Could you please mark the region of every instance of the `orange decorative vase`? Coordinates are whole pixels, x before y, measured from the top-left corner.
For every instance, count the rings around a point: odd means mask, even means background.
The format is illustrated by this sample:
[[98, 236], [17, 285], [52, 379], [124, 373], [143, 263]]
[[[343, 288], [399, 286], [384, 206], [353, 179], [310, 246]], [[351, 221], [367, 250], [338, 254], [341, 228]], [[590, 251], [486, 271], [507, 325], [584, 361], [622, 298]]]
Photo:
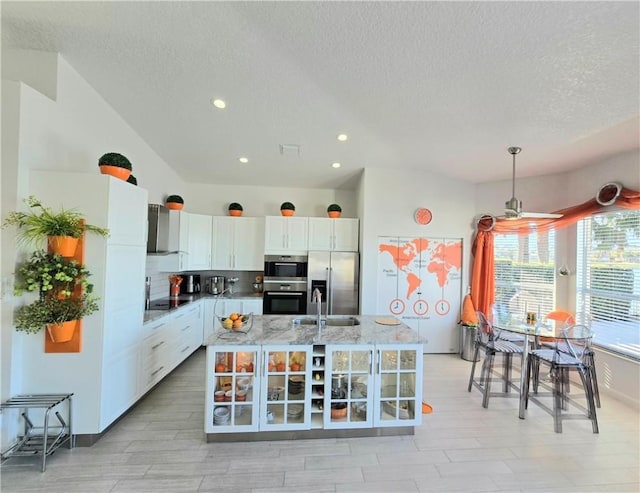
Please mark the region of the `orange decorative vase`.
[[124, 181], [128, 179], [131, 174], [131, 170], [121, 167], [117, 166], [105, 165], [100, 165], [99, 168], [101, 173], [113, 176]]
[[293, 216], [295, 211], [294, 210], [286, 209], [282, 209], [281, 211], [281, 215], [284, 216]]
[[230, 216], [234, 216], [237, 217], [242, 216], [243, 211], [239, 210], [229, 210], [228, 212]]
[[56, 253], [64, 257], [70, 257], [74, 256], [78, 244], [79, 238], [68, 236], [49, 236], [48, 239], [48, 248], [51, 253], [56, 254]]
[[337, 211], [329, 211], [328, 214], [329, 218], [338, 218], [341, 216], [341, 212]]
[[47, 330], [50, 338], [52, 342], [57, 343], [67, 342], [72, 339], [76, 328], [77, 320], [73, 320], [57, 324], [47, 324]]
[[182, 210], [184, 206], [184, 204], [173, 202], [169, 202], [165, 204], [167, 208], [173, 210]]

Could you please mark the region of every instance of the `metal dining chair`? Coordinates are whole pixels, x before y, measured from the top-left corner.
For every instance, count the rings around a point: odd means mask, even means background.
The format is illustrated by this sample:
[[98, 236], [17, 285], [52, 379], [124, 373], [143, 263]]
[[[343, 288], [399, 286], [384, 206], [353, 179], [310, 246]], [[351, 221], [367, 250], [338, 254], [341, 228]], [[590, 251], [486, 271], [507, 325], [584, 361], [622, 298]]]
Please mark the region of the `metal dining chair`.
[[[541, 364], [548, 365], [552, 385], [551, 394], [553, 403], [551, 408], [536, 398], [536, 402], [554, 417], [554, 430], [558, 433], [562, 433], [562, 421], [566, 419], [591, 419], [593, 433], [599, 433], [596, 412], [593, 383], [591, 379], [591, 371], [586, 362], [587, 347], [589, 347], [592, 335], [591, 331], [588, 327], [581, 325], [574, 325], [561, 330], [561, 337], [555, 338], [553, 344], [553, 348], [543, 348], [531, 350], [529, 357], [525, 382], [525, 401], [527, 405], [530, 398], [529, 391], [529, 383], [532, 377], [536, 377], [532, 373], [533, 369], [539, 369]], [[581, 379], [586, 401], [586, 407], [582, 406], [570, 397], [567, 386], [570, 371], [576, 371]], [[569, 404], [581, 410], [584, 414], [568, 413]], [[533, 388], [533, 394], [540, 395], [535, 384]]]
[[[514, 354], [522, 356], [523, 350], [521, 346], [512, 342], [500, 339], [493, 327], [482, 312], [477, 312], [478, 323], [472, 367], [468, 387], [469, 393], [474, 386], [483, 393], [482, 407], [487, 408], [490, 396], [509, 396], [511, 388], [516, 388], [511, 381], [512, 358]], [[493, 365], [496, 354], [502, 356], [503, 370], [500, 378], [493, 378], [494, 370]], [[485, 354], [479, 380], [474, 379], [476, 364], [481, 348]], [[498, 380], [503, 383], [503, 392], [491, 392], [491, 383]]]

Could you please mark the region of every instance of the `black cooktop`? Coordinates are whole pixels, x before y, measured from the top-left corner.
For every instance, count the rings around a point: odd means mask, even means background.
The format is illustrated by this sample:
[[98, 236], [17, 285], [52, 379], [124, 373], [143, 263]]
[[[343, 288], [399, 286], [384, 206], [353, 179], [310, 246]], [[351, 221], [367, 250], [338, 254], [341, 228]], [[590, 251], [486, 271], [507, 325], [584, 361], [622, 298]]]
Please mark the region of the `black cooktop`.
[[178, 299], [163, 299], [159, 300], [151, 301], [149, 310], [169, 310], [173, 308], [176, 308], [182, 305], [190, 302], [190, 300]]

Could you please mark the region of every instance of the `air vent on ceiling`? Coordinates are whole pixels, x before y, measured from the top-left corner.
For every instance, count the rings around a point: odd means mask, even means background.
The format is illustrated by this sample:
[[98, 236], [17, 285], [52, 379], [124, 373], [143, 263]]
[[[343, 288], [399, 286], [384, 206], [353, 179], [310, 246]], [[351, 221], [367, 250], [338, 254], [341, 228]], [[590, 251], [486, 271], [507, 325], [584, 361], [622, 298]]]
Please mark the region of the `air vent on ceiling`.
[[300, 145], [292, 144], [280, 144], [280, 151], [281, 155], [288, 156], [300, 156], [301, 151], [301, 147]]

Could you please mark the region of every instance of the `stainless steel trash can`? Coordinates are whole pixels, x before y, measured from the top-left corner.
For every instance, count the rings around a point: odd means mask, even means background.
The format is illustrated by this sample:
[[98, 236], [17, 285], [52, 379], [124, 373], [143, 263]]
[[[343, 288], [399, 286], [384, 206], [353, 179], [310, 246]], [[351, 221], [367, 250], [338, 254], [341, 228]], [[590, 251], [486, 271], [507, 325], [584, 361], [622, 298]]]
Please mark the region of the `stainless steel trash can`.
[[[475, 343], [476, 333], [477, 327], [468, 325], [460, 324], [460, 355], [462, 359], [469, 361], [473, 361], [474, 352], [475, 348]], [[477, 361], [480, 359], [478, 355]]]

